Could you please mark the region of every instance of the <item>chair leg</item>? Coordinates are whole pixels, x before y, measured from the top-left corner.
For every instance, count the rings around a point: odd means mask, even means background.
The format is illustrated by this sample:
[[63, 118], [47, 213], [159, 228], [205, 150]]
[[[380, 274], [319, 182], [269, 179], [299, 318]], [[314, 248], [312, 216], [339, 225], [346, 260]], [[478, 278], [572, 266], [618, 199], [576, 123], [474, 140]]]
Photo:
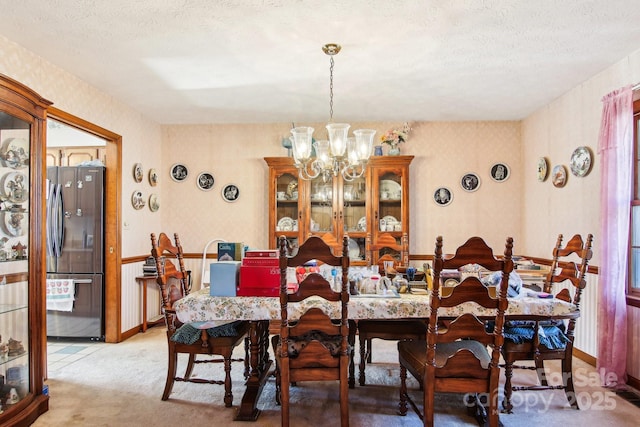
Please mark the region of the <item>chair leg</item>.
[[572, 350], [565, 357], [562, 361], [562, 374], [563, 380], [567, 380], [564, 386], [565, 394], [570, 404], [574, 409], [579, 410], [579, 405], [576, 396], [574, 388], [573, 380], [572, 361]]
[[408, 408], [407, 405], [407, 385], [406, 387], [407, 371], [406, 369], [401, 363], [400, 368], [400, 380], [401, 382], [399, 394], [399, 401], [397, 414], [402, 416], [406, 416]]
[[[340, 393], [340, 409], [341, 427], [349, 427], [349, 410], [348, 393], [349, 395], [348, 388], [348, 383], [341, 379], [339, 383], [340, 390], [339, 395]], [[342, 371], [343, 367], [340, 368]]]
[[225, 392], [224, 399], [225, 407], [231, 407], [233, 403], [232, 385], [231, 376], [231, 352], [224, 356], [224, 365], [225, 377], [224, 384]]
[[542, 386], [548, 386], [548, 381], [547, 383], [546, 375], [544, 369], [544, 362], [541, 358], [537, 357], [538, 358], [534, 358], [534, 361], [538, 378], [539, 381]]
[[[425, 427], [434, 427], [434, 411], [435, 391], [435, 387], [434, 383], [424, 384], [423, 401], [423, 421]], [[422, 382], [426, 383], [423, 377]], [[415, 410], [415, 404], [414, 407]]]
[[177, 354], [174, 350], [173, 346], [170, 343], [168, 350], [168, 365], [167, 376], [165, 386], [161, 400], [166, 401], [171, 393], [176, 375], [177, 361]]
[[505, 373], [504, 398], [502, 404], [505, 413], [512, 413], [513, 406], [511, 401], [511, 397], [513, 392], [512, 386], [513, 366], [513, 361], [505, 361], [504, 369]]
[[359, 385], [364, 386], [366, 382], [365, 375], [366, 357], [367, 359], [366, 352], [366, 344], [367, 340], [361, 335], [359, 338], [360, 361], [359, 366]]
[[281, 370], [280, 373], [280, 377], [281, 411], [281, 427], [289, 427], [289, 415], [290, 410], [289, 406], [290, 398], [290, 381], [289, 374], [287, 369]]
[[372, 363], [372, 340], [370, 337], [367, 341], [367, 363]]
[[195, 365], [196, 354], [189, 354], [188, 363], [185, 372], [184, 376], [185, 380], [190, 378], [192, 374], [193, 369]]
[[351, 389], [355, 388], [355, 363], [354, 359], [355, 351], [355, 336], [357, 328], [357, 324], [351, 319], [349, 322], [349, 336], [348, 338], [351, 349], [349, 356], [349, 373], [348, 384]]

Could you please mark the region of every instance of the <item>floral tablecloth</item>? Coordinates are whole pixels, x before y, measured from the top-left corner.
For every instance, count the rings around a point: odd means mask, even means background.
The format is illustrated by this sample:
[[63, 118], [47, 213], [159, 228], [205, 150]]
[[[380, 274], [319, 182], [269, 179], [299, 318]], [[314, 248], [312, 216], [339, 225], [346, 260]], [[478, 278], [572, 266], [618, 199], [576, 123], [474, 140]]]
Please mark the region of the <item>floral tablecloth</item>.
[[[209, 295], [209, 288], [203, 288], [176, 302], [174, 308], [180, 321], [184, 323], [201, 323], [200, 327], [207, 327], [220, 321], [247, 320], [280, 320], [280, 305], [278, 297], [215, 297]], [[383, 319], [426, 318], [430, 316], [429, 295], [400, 294], [400, 298], [365, 297], [351, 296], [348, 307], [350, 319]], [[544, 299], [532, 297], [509, 299], [507, 315], [528, 315], [548, 317], [560, 317], [570, 315], [576, 311], [576, 307], [572, 304], [556, 299]], [[332, 316], [340, 317], [338, 305], [319, 298], [309, 298], [305, 302], [289, 305], [289, 317], [295, 319], [311, 307], [319, 307]], [[479, 315], [491, 315], [492, 311], [473, 303], [468, 303], [453, 309], [441, 309], [441, 315], [455, 316], [462, 312], [469, 312]]]

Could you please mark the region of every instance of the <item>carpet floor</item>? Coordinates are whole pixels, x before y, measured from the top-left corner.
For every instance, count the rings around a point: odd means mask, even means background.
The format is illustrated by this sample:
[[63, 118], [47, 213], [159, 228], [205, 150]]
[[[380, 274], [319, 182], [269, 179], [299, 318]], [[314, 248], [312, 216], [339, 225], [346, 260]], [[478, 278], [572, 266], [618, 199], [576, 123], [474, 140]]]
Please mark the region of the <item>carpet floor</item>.
[[[258, 406], [262, 412], [256, 423], [233, 422], [238, 403], [244, 391], [241, 362], [232, 367], [234, 408], [225, 408], [222, 402], [223, 386], [176, 382], [169, 401], [161, 401], [167, 366], [166, 336], [163, 327], [156, 327], [118, 344], [109, 344], [69, 365], [51, 372], [47, 381], [50, 395], [50, 410], [37, 419], [33, 426], [185, 426], [211, 425], [280, 426], [280, 407], [275, 404], [275, 387], [273, 377], [265, 385]], [[521, 426], [637, 426], [640, 408], [613, 393], [598, 386], [598, 378], [593, 367], [576, 359], [574, 365], [577, 381], [576, 387], [581, 410], [570, 409], [563, 391], [518, 392], [514, 394], [514, 414], [501, 414], [500, 419], [504, 427]], [[349, 391], [351, 426], [383, 427], [394, 426], [421, 426], [422, 422], [411, 409], [405, 418], [397, 415], [399, 376], [396, 343], [374, 340], [374, 363], [366, 367], [367, 385]], [[338, 426], [339, 403], [337, 383], [302, 383], [292, 389], [291, 426]], [[475, 419], [467, 414], [462, 395], [437, 395], [435, 422], [437, 426], [477, 426]], [[212, 374], [221, 378], [222, 366], [197, 365], [193, 375], [205, 377]], [[513, 383], [533, 384], [536, 376], [532, 371], [517, 371]], [[420, 402], [421, 397], [416, 380], [410, 379], [411, 395]], [[237, 348], [237, 356], [242, 357], [242, 348]], [[181, 361], [180, 370], [186, 365], [186, 359]]]

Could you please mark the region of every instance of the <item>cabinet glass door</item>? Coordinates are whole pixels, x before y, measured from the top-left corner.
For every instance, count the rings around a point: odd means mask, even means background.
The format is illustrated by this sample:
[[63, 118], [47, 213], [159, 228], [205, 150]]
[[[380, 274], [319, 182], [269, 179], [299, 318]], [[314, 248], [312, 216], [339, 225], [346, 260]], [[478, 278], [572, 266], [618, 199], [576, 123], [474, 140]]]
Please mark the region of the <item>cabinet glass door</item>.
[[[0, 413], [6, 411], [30, 394], [29, 344], [29, 267], [28, 263], [29, 225], [30, 151], [31, 131], [29, 123], [0, 111], [0, 392]], [[0, 425], [3, 418], [0, 414]]]
[[379, 199], [379, 221], [378, 228], [379, 232], [387, 232], [391, 233], [399, 239], [403, 229], [402, 206], [402, 181], [401, 176], [391, 172], [380, 175], [378, 183]]
[[299, 223], [299, 204], [300, 196], [297, 177], [291, 173], [284, 173], [276, 178], [276, 192], [274, 196], [276, 200], [276, 236], [285, 235], [292, 247], [297, 247], [298, 243]]
[[351, 261], [365, 260], [365, 256], [367, 225], [366, 186], [366, 176], [349, 181], [344, 180], [341, 182], [342, 188], [342, 214], [343, 230], [349, 237], [349, 256]]
[[334, 200], [334, 179], [326, 182], [320, 177], [310, 181], [311, 200], [310, 205], [310, 220], [309, 229], [312, 234], [319, 235], [327, 233], [334, 233], [335, 228], [334, 221], [335, 217]]

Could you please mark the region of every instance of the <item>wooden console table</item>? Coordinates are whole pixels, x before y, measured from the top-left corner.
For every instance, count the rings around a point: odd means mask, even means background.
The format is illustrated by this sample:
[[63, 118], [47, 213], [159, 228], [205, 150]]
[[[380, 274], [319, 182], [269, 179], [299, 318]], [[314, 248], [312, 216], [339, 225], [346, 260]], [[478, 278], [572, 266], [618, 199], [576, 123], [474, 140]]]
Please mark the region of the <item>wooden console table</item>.
[[145, 275], [136, 277], [136, 280], [139, 285], [142, 286], [142, 323], [141, 330], [144, 334], [148, 328], [159, 324], [165, 320], [162, 316], [158, 318], [148, 322], [147, 315], [147, 288], [150, 282], [155, 286], [157, 277], [156, 275]]

